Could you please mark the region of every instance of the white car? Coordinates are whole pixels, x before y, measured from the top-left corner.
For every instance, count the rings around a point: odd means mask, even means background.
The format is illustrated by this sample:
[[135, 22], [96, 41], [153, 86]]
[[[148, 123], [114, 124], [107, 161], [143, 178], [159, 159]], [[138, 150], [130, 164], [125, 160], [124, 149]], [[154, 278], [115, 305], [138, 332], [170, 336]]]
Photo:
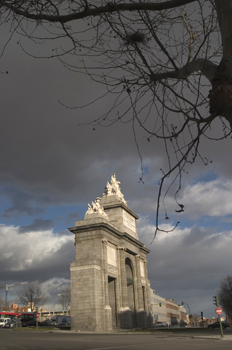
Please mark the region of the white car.
[[11, 319], [9, 318], [1, 318], [0, 321], [0, 327], [5, 328], [13, 328], [13, 324]]

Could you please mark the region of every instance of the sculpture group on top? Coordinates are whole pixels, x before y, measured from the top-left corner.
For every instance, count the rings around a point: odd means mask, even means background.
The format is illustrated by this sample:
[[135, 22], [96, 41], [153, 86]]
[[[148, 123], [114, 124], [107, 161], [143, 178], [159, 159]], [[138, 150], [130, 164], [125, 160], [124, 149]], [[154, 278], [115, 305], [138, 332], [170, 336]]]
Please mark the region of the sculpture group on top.
[[115, 174], [112, 174], [111, 179], [111, 183], [107, 182], [107, 184], [104, 191], [103, 196], [108, 196], [117, 195], [124, 204], [127, 204], [124, 198], [124, 196], [121, 192], [120, 186], [120, 182], [116, 180], [116, 178]]
[[92, 202], [92, 207], [89, 203], [88, 205], [88, 209], [85, 215], [93, 214], [97, 213], [107, 218], [108, 218], [107, 214], [105, 213], [104, 209], [100, 204], [101, 198], [99, 197], [97, 197], [95, 201], [96, 202]]
[[[126, 200], [125, 202], [124, 196], [121, 192], [120, 186], [120, 182], [116, 180], [116, 178], [115, 174], [112, 174], [111, 179], [111, 183], [107, 182], [104, 193], [103, 193], [102, 197], [116, 195], [123, 203], [127, 205]], [[96, 202], [92, 202], [92, 207], [89, 203], [88, 205], [88, 209], [85, 215], [93, 214], [97, 213], [107, 218], [109, 218], [108, 217], [100, 203], [101, 202], [101, 198], [99, 197], [97, 197], [95, 201]]]

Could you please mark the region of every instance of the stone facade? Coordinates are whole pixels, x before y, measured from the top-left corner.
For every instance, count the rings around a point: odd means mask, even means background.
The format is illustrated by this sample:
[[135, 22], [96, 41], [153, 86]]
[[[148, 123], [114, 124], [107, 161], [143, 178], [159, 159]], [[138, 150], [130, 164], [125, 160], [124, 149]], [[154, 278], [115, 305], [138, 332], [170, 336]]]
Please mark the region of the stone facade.
[[150, 285], [147, 275], [147, 264], [146, 255], [150, 252], [138, 239], [136, 223], [138, 216], [129, 209], [114, 174], [111, 178], [111, 183], [108, 182], [101, 198], [97, 198], [88, 208], [84, 220], [75, 222], [75, 227], [69, 229], [75, 236], [76, 260], [70, 265], [71, 277], [71, 322], [73, 330], [104, 331], [111, 330], [115, 327], [123, 328], [148, 327], [152, 325], [150, 293]]

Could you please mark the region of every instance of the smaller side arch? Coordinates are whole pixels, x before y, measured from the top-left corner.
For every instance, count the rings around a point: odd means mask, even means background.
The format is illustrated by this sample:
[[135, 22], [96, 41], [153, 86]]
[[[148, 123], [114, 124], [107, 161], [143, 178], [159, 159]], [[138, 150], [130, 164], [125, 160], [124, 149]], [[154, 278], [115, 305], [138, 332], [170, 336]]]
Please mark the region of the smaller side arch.
[[136, 322], [135, 311], [136, 313], [135, 306], [135, 292], [134, 287], [135, 289], [134, 282], [134, 276], [135, 278], [134, 271], [134, 267], [132, 262], [130, 258], [127, 257], [125, 260], [126, 270], [126, 276], [127, 288], [128, 302], [128, 306], [131, 312], [132, 320], [132, 325], [133, 327], [136, 326]]

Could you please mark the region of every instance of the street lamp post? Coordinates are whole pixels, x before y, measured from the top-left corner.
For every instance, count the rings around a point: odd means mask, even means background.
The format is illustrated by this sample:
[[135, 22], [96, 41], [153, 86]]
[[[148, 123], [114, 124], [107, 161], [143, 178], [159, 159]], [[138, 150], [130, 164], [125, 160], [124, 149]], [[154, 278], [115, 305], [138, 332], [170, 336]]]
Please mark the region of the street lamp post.
[[181, 302], [182, 306], [187, 305], [189, 312], [189, 318], [191, 321], [192, 316], [189, 305], [186, 303], [182, 301], [182, 304]]
[[64, 315], [64, 294], [62, 293], [57, 295], [62, 297], [62, 303], [63, 313]]

